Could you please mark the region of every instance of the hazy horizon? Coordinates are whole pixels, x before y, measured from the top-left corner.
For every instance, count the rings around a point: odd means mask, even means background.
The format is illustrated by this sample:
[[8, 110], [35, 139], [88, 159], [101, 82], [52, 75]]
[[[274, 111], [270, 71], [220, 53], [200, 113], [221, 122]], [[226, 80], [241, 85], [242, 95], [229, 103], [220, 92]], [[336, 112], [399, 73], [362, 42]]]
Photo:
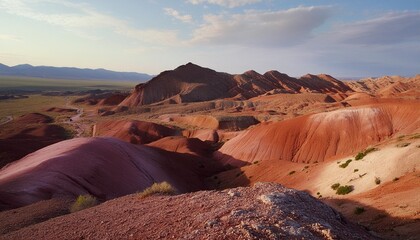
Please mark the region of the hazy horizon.
[[9, 66], [28, 64], [35, 66], [71, 67], [96, 69], [101, 68], [118, 71], [147, 73], [153, 75], [189, 62], [228, 73], [241, 73], [251, 69], [262, 73], [274, 69], [292, 76], [301, 76], [307, 73], [326, 73], [339, 78], [351, 78], [388, 75], [412, 76], [419, 73], [420, 37], [420, 1], [338, 1], [326, 0], [314, 2], [308, 1], [236, 0], [181, 0], [168, 2], [159, 0], [135, 1], [114, 1], [16, 0], [0, 0], [0, 20], [4, 23], [0, 32], [0, 62]]

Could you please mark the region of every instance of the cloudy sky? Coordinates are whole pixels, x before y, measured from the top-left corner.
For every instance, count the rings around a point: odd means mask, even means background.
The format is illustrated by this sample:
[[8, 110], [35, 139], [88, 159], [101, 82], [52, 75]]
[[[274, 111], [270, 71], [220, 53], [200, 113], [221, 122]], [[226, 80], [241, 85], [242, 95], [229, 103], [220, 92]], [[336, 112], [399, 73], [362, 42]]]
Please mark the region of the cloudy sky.
[[239, 74], [251, 68], [261, 73], [275, 69], [293, 76], [298, 76], [308, 73], [328, 73], [337, 77], [359, 77], [389, 75], [412, 75], [420, 73], [420, 0], [334, 0], [170, 0], [71, 0], [0, 0], [0, 62], [9, 66], [25, 63], [34, 65], [67, 66], [90, 68], [104, 68], [121, 71], [134, 71], [154, 74], [191, 62], [220, 71]]

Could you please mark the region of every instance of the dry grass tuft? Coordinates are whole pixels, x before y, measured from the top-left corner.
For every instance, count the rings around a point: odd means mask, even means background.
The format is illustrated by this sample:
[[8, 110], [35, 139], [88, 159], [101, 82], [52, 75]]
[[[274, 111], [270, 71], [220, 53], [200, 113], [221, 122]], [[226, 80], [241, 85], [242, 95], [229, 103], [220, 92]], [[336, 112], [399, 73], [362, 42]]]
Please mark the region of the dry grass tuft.
[[152, 195], [173, 195], [177, 194], [178, 191], [167, 182], [166, 181], [164, 182], [158, 183], [154, 183], [153, 185], [148, 188], [147, 188], [140, 193], [139, 194], [140, 198], [144, 198], [148, 197]]
[[99, 203], [98, 202], [96, 198], [93, 196], [88, 194], [86, 195], [79, 195], [75, 202], [71, 205], [70, 209], [69, 209], [71, 213], [72, 213], [85, 209], [95, 206]]

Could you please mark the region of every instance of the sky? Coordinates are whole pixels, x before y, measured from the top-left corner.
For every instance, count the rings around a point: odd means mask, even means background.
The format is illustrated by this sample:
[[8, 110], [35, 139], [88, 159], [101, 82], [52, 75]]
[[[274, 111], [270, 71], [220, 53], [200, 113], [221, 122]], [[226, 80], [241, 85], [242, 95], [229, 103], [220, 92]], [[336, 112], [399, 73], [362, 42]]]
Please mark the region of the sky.
[[420, 73], [420, 0], [414, 0], [228, 0], [71, 0], [0, 0], [0, 62], [10, 66], [27, 63], [33, 65], [78, 67], [85, 68], [104, 68], [117, 71], [131, 71], [155, 74], [190, 62], [219, 71], [231, 73], [241, 73], [251, 69], [261, 73], [271, 70], [276, 70], [295, 77], [310, 73], [326, 73], [339, 78], [373, 77], [387, 75], [413, 76]]

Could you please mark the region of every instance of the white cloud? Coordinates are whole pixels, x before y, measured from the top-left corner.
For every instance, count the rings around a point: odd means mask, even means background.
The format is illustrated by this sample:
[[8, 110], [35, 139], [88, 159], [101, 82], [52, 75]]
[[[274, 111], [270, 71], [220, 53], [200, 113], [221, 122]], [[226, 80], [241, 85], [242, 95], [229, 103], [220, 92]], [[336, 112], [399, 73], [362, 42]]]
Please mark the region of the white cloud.
[[245, 5], [257, 3], [263, 1], [261, 0], [189, 0], [187, 1], [195, 5], [205, 3], [218, 5], [231, 8], [243, 6]]
[[[77, 4], [62, 0], [39, 0], [35, 1], [21, 0], [0, 0], [0, 8], [10, 14], [35, 20], [57, 26], [63, 27], [68, 30], [74, 32], [86, 31], [89, 36], [89, 30], [91, 29], [100, 28], [110, 30], [115, 33], [144, 42], [158, 44], [172, 45], [178, 42], [176, 31], [167, 30], [147, 29], [138, 29], [130, 26], [127, 22], [114, 17], [110, 15], [103, 14], [89, 7], [89, 5], [83, 4]], [[45, 3], [56, 4], [69, 10], [73, 13], [64, 13], [60, 14], [54, 13], [45, 13], [35, 10], [33, 3]], [[81, 34], [82, 36], [86, 36], [86, 34]], [[90, 38], [95, 39], [92, 36]]]
[[392, 12], [380, 17], [363, 21], [337, 26], [335, 30], [330, 35], [330, 37], [338, 42], [353, 44], [362, 44], [366, 45], [375, 44], [392, 44], [409, 41], [420, 41], [420, 11], [407, 11], [405, 12]]
[[190, 15], [184, 15], [180, 14], [177, 10], [170, 8], [164, 8], [165, 14], [171, 16], [176, 19], [186, 23], [191, 23], [192, 21], [192, 16]]
[[249, 11], [242, 14], [236, 14], [231, 16], [221, 15], [208, 15], [204, 16], [204, 23], [197, 29], [193, 33], [192, 43], [224, 44], [275, 47], [289, 46], [298, 44], [305, 41], [312, 36], [313, 30], [322, 25], [331, 15], [331, 7], [320, 6], [322, 7], [299, 7], [286, 10], [276, 11]]

